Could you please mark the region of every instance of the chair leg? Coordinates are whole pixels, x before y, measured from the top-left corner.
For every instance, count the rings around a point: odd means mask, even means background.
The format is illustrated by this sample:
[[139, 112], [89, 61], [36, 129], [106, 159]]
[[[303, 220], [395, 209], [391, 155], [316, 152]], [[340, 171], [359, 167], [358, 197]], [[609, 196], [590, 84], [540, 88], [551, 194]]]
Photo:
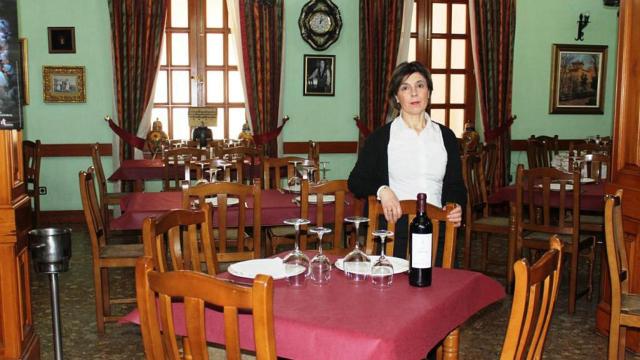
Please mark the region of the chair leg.
[[577, 292], [577, 274], [578, 254], [574, 253], [571, 253], [570, 264], [570, 276], [569, 297], [569, 301], [568, 308], [569, 314], [573, 314], [575, 312], [575, 308]]
[[487, 272], [488, 254], [488, 235], [487, 233], [483, 233], [481, 234], [482, 246], [482, 251], [481, 255], [482, 265], [481, 263], [482, 268], [482, 272], [485, 273]]
[[625, 351], [626, 335], [626, 327], [622, 326], [621, 325], [619, 329], [618, 352], [618, 359], [623, 360], [625, 359], [625, 355], [626, 349]]
[[595, 259], [595, 248], [593, 245], [590, 250], [590, 254], [588, 260], [589, 269], [588, 270], [588, 285], [587, 283], [588, 288], [587, 297], [588, 301], [592, 301], [593, 289], [593, 275]]
[[100, 268], [101, 276], [102, 298], [103, 308], [103, 312], [104, 316], [111, 316], [110, 294], [108, 270], [107, 268]]
[[465, 269], [469, 269], [470, 267], [470, 262], [471, 240], [471, 226], [470, 224], [466, 224], [465, 229], [465, 234], [463, 260], [463, 268]]
[[102, 335], [105, 333], [104, 322], [104, 308], [102, 286], [102, 278], [101, 269], [94, 268], [94, 282], [95, 294], [96, 316], [96, 322], [98, 334]]

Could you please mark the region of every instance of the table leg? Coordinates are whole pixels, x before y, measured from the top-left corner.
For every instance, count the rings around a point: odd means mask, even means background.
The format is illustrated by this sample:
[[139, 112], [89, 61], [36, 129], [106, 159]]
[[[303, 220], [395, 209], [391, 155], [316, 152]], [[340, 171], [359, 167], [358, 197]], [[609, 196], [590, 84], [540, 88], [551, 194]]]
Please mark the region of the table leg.
[[517, 211], [515, 202], [511, 201], [509, 204], [509, 223], [508, 248], [507, 271], [507, 284], [506, 288], [508, 293], [512, 293], [514, 278], [513, 265], [515, 261], [517, 252], [517, 226], [516, 211]]

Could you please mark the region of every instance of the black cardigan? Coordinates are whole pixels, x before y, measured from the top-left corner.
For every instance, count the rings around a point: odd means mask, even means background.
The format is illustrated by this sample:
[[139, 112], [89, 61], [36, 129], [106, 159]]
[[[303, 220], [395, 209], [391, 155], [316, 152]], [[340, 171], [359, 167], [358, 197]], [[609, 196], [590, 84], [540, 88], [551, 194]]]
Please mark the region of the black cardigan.
[[[368, 136], [360, 152], [356, 163], [349, 176], [348, 185], [350, 191], [360, 198], [375, 195], [380, 186], [389, 184], [387, 147], [390, 139], [391, 122], [374, 131]], [[441, 201], [443, 205], [447, 203], [457, 203], [463, 207], [467, 204], [466, 189], [462, 176], [461, 164], [457, 138], [449, 128], [437, 123], [440, 127], [447, 156], [447, 163], [443, 183]]]

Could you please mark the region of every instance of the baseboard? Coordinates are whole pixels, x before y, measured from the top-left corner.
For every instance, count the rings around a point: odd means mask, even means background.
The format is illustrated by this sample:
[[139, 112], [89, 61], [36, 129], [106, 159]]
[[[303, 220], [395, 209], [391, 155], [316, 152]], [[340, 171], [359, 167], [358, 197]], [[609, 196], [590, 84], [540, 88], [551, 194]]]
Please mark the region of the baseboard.
[[69, 224], [73, 224], [77, 223], [80, 224], [85, 222], [84, 214], [82, 210], [66, 210], [62, 211], [41, 211], [40, 215], [40, 219], [41, 225]]

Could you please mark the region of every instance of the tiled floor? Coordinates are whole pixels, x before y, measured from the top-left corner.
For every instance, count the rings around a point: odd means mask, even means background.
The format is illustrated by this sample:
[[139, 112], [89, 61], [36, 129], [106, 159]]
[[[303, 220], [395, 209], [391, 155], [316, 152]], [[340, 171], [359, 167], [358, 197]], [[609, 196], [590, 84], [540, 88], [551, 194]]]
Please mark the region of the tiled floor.
[[[140, 334], [137, 326], [131, 325], [108, 324], [106, 334], [102, 336], [97, 336], [95, 324], [93, 280], [92, 279], [90, 245], [86, 230], [82, 227], [75, 227], [73, 234], [73, 254], [69, 272], [60, 274], [61, 315], [63, 326], [63, 349], [65, 359], [143, 359], [143, 351]], [[575, 315], [567, 315], [566, 275], [565, 277], [552, 322], [544, 355], [546, 359], [606, 359], [607, 339], [596, 334], [594, 330], [595, 309], [597, 304], [597, 295], [591, 303], [584, 298], [579, 298]], [[460, 359], [498, 359], [511, 306], [510, 297], [487, 308], [468, 321], [462, 328]], [[53, 359], [50, 303], [48, 277], [42, 274], [32, 274], [32, 289], [33, 311], [36, 330], [41, 340], [42, 359]], [[113, 288], [117, 293], [133, 294], [133, 271], [120, 271], [113, 279]], [[595, 294], [599, 293], [596, 280]], [[627, 353], [627, 358], [633, 358], [633, 354]], [[595, 278], [599, 279], [598, 269]], [[585, 284], [581, 277], [580, 284]]]

